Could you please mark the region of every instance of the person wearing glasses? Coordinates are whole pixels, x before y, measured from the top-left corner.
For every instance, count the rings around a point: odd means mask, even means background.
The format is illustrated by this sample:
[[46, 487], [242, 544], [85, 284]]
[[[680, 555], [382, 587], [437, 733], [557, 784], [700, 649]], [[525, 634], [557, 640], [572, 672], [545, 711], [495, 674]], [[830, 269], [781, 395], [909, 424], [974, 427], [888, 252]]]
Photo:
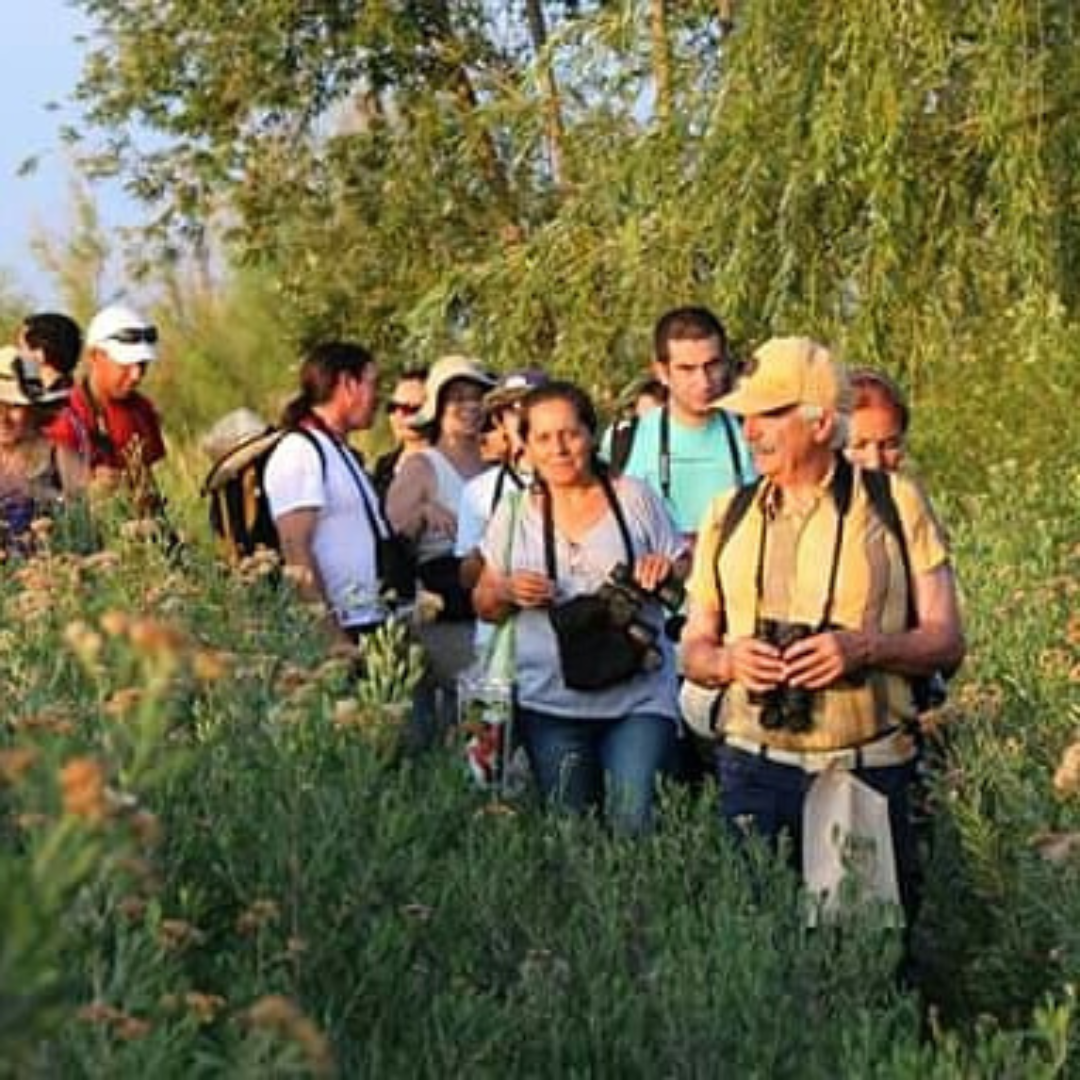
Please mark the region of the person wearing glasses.
[[92, 319], [86, 332], [85, 373], [73, 389], [66, 409], [58, 416], [48, 432], [56, 444], [78, 452], [85, 465], [79, 484], [104, 493], [124, 488], [142, 512], [156, 512], [163, 506], [151, 470], [166, 454], [158, 412], [150, 400], [138, 390], [150, 366], [157, 358], [158, 329], [130, 306], [114, 305], [101, 309]]
[[391, 431], [395, 444], [393, 449], [382, 455], [376, 460], [372, 474], [372, 479], [380, 500], [384, 504], [391, 484], [401, 463], [412, 454], [427, 447], [429, 443], [425, 433], [412, 426], [411, 422], [423, 407], [428, 369], [424, 367], [411, 367], [404, 370], [400, 375], [385, 407]]

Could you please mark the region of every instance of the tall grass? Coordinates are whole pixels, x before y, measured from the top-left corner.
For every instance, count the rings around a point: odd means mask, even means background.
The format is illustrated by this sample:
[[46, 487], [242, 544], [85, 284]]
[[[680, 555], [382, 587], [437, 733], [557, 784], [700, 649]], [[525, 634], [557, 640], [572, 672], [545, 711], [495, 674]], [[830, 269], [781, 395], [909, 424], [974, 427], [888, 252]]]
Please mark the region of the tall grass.
[[527, 796], [504, 808], [470, 788], [457, 746], [412, 758], [387, 747], [384, 729], [357, 721], [358, 693], [346, 662], [328, 658], [316, 621], [284, 590], [224, 573], [208, 552], [191, 483], [199, 468], [180, 453], [167, 483], [192, 547], [180, 566], [135, 527], [105, 524], [106, 553], [47, 553], [0, 577], [6, 628], [0, 667], [7, 703], [0, 785], [0, 1058], [11, 1075], [684, 1075], [855, 1076], [1054, 1075], [1064, 1070], [1076, 1038], [1071, 993], [1080, 960], [1076, 856], [1052, 863], [1033, 841], [1043, 833], [1077, 831], [1078, 801], [1056, 797], [1051, 780], [1062, 750], [1077, 734], [1077, 637], [1071, 621], [1078, 571], [1075, 479], [1051, 462], [995, 469], [986, 493], [965, 495], [954, 530], [973, 646], [971, 664], [952, 692], [950, 756], [936, 783], [941, 802], [919, 949], [934, 1010], [895, 982], [896, 937], [870, 923], [835, 934], [805, 929], [791, 876], [762, 851], [742, 859], [724, 841], [711, 799], [667, 791], [660, 832], [639, 844], [614, 841], [596, 824], [542, 816]]

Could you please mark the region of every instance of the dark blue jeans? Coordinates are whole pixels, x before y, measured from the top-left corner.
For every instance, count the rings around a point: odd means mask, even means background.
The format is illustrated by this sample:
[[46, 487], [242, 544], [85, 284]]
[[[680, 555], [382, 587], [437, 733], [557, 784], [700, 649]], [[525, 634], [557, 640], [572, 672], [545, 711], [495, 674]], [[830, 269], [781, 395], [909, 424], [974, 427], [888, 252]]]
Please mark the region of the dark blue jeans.
[[[736, 837], [743, 839], [748, 830], [775, 845], [782, 833], [791, 839], [791, 864], [801, 872], [803, 836], [803, 804], [814, 775], [792, 766], [775, 763], [757, 755], [723, 745], [717, 749], [717, 771], [720, 788], [720, 817]], [[916, 840], [910, 815], [909, 789], [915, 775], [914, 762], [899, 765], [855, 770], [855, 776], [887, 797], [901, 899], [909, 927], [916, 916], [920, 889], [920, 872]]]
[[642, 713], [614, 719], [569, 719], [522, 707], [517, 714], [516, 723], [542, 797], [550, 806], [577, 813], [602, 806], [614, 832], [634, 836], [650, 830], [652, 823], [655, 792], [658, 779], [671, 768], [678, 733], [674, 721], [652, 713]]

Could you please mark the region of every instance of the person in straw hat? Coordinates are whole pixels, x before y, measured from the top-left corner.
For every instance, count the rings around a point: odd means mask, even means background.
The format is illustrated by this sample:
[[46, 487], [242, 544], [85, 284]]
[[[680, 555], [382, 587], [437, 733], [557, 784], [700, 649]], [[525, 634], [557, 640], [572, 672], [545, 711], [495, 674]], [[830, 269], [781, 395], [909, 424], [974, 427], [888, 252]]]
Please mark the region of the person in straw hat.
[[471, 598], [460, 577], [461, 559], [454, 554], [459, 510], [465, 485], [486, 468], [480, 453], [483, 397], [495, 382], [475, 359], [459, 355], [442, 356], [430, 369], [422, 408], [412, 420], [413, 426], [429, 435], [430, 445], [404, 459], [387, 493], [386, 512], [394, 531], [414, 544], [419, 582], [424, 590], [439, 597], [440, 616], [417, 629], [429, 665], [417, 697], [417, 724], [432, 737], [456, 717], [456, 678], [471, 663], [474, 622]]
[[35, 361], [22, 356], [13, 346], [0, 347], [0, 524], [3, 546], [8, 552], [26, 550], [29, 544], [30, 526], [35, 518], [49, 514], [59, 504], [65, 493], [64, 475], [72, 475], [78, 463], [68, 460], [71, 454], [52, 445], [42, 430], [68, 395], [66, 388], [47, 389], [43, 383], [40, 368]]

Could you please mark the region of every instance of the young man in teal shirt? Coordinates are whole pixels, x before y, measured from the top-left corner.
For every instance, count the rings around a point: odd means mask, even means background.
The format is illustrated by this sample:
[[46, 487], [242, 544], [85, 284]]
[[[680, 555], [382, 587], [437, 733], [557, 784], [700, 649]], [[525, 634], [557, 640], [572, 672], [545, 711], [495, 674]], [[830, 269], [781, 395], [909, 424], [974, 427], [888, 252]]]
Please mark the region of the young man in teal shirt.
[[728, 354], [726, 334], [720, 321], [705, 307], [680, 307], [664, 314], [654, 329], [654, 372], [668, 389], [668, 403], [647, 413], [636, 422], [630, 451], [619, 471], [646, 481], [663, 496], [679, 532], [692, 543], [701, 519], [715, 495], [754, 478], [753, 466], [739, 422], [727, 412], [710, 408], [712, 402], [731, 388], [735, 368]]

